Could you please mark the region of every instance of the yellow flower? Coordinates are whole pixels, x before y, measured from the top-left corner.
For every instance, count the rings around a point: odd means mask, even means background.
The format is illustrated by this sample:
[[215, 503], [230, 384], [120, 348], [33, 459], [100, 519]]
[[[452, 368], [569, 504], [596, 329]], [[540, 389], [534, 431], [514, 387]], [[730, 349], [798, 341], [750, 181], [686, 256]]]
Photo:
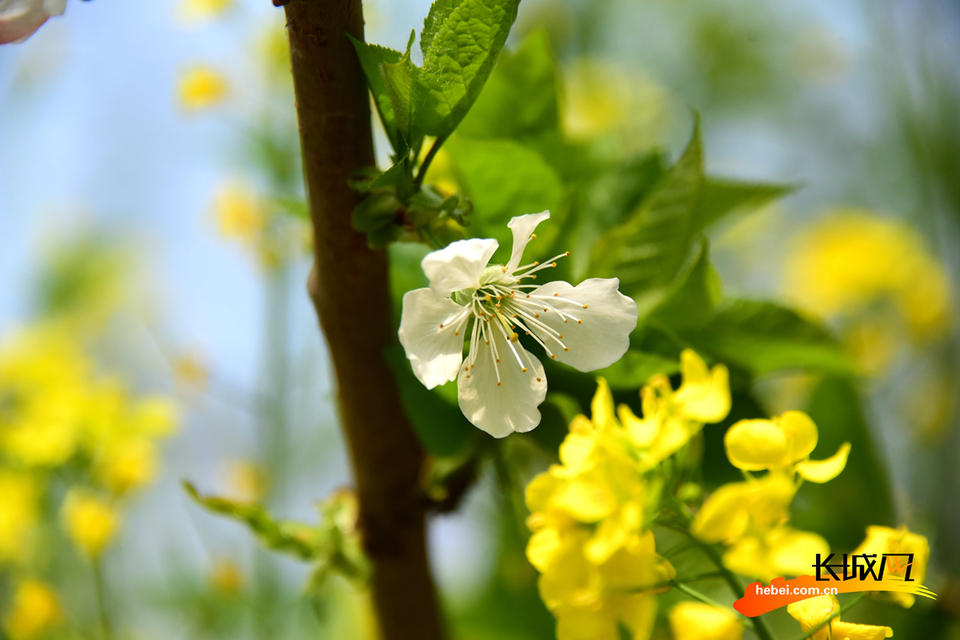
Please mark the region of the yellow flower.
[[815, 534], [796, 530], [786, 526], [789, 516], [789, 507], [797, 488], [791, 479], [781, 474], [770, 474], [760, 479], [724, 485], [715, 491], [705, 502], [694, 518], [690, 531], [704, 542], [722, 542], [730, 546], [723, 556], [723, 564], [734, 572], [768, 581], [778, 576], [801, 575], [809, 570], [810, 558], [829, 553], [829, 546], [823, 538]]
[[55, 626], [63, 621], [63, 615], [59, 601], [55, 593], [45, 584], [37, 580], [30, 579], [22, 581], [18, 584], [12, 598], [12, 606], [4, 621], [4, 626], [7, 632], [13, 640], [28, 640], [39, 636], [48, 629]]
[[[802, 632], [808, 633], [819, 627], [818, 631], [812, 635], [812, 640], [880, 640], [894, 636], [891, 627], [856, 624], [841, 622], [838, 613], [840, 609], [839, 603], [835, 596], [816, 596], [801, 601], [789, 604], [787, 608], [788, 613], [800, 623]], [[837, 615], [827, 624], [823, 624], [834, 615]]]
[[259, 243], [266, 227], [266, 212], [261, 199], [245, 187], [237, 183], [226, 185], [217, 191], [214, 202], [214, 210], [220, 234], [225, 238], [238, 240], [247, 247], [254, 247]]
[[233, 4], [232, 0], [181, 0], [178, 6], [177, 11], [178, 18], [181, 22], [188, 23], [200, 22], [212, 19], [221, 15]]
[[818, 553], [825, 558], [829, 553], [829, 544], [820, 536], [813, 533], [796, 530], [786, 526], [780, 526], [769, 530], [746, 536], [736, 541], [724, 554], [722, 559], [725, 567], [738, 574], [757, 578], [769, 583], [776, 577], [805, 575], [810, 572], [811, 558], [816, 558]]
[[889, 299], [894, 303], [915, 335], [921, 338], [936, 338], [949, 329], [949, 285], [942, 265], [927, 253], [922, 240], [915, 230], [901, 222], [885, 220], [867, 211], [841, 208], [830, 212], [830, 217], [817, 224], [800, 236], [786, 266], [788, 289], [813, 310], [827, 316], [852, 313], [879, 299]]
[[669, 614], [669, 620], [674, 640], [740, 640], [743, 634], [744, 626], [738, 617], [731, 611], [727, 609], [697, 602], [686, 601], [678, 604], [672, 608]]
[[121, 495], [151, 482], [156, 476], [158, 467], [156, 447], [153, 441], [142, 437], [136, 437], [109, 444], [102, 451], [96, 463], [95, 471], [100, 481], [116, 495]]
[[222, 102], [228, 93], [228, 86], [226, 81], [220, 73], [207, 66], [196, 66], [183, 74], [179, 81], [178, 90], [179, 100], [182, 107], [188, 110], [199, 110], [212, 107]]
[[38, 511], [39, 489], [35, 481], [27, 475], [19, 474], [6, 470], [0, 470], [0, 563], [22, 559], [31, 531], [38, 519]]
[[641, 391], [644, 418], [640, 419], [625, 405], [619, 406], [618, 415], [632, 442], [639, 452], [643, 469], [650, 469], [680, 449], [702, 428], [704, 423], [714, 423], [722, 421], [729, 413], [731, 401], [729, 387], [729, 374], [727, 368], [721, 364], [709, 369], [701, 358], [692, 350], [686, 349], [681, 354], [682, 384], [674, 393], [667, 377], [662, 375], [654, 376]]
[[617, 639], [617, 624], [624, 623], [638, 639], [648, 637], [655, 617], [656, 603], [647, 591], [661, 589], [676, 575], [673, 567], [656, 553], [654, 535], [644, 528], [644, 509], [647, 487], [632, 451], [633, 447], [625, 431], [616, 419], [612, 395], [606, 382], [601, 378], [592, 405], [592, 420], [580, 415], [572, 422], [570, 432], [560, 449], [560, 464], [535, 477], [526, 489], [526, 502], [532, 513], [527, 522], [533, 533], [527, 548], [527, 557], [541, 574], [539, 585], [541, 597], [557, 619], [557, 633], [560, 640]]
[[778, 475], [769, 475], [757, 480], [723, 485], [711, 494], [697, 513], [691, 527], [691, 532], [700, 539], [709, 542], [723, 542], [730, 544], [751, 531], [766, 530], [784, 523], [789, 517], [789, 506], [796, 492], [796, 486], [785, 477]]
[[818, 432], [815, 424], [806, 414], [796, 411], [789, 411], [771, 420], [743, 420], [730, 427], [725, 436], [725, 445], [727, 456], [733, 465], [745, 471], [795, 472], [805, 479], [819, 483], [826, 482], [836, 477], [845, 467], [850, 448], [849, 443], [844, 443], [835, 455], [823, 461], [806, 460], [817, 444]]
[[[913, 562], [910, 568], [910, 578], [918, 584], [923, 583], [930, 552], [928, 540], [924, 536], [911, 532], [904, 525], [896, 529], [880, 526], [869, 526], [866, 532], [868, 537], [853, 551], [854, 555], [877, 554], [878, 561], [885, 554], [913, 554]], [[889, 558], [884, 569], [884, 577], [891, 576], [905, 578], [907, 569], [906, 558]], [[884, 592], [884, 596], [888, 597], [904, 607], [911, 607], [916, 600], [913, 594], [894, 592]]]
[[87, 555], [93, 557], [99, 556], [105, 547], [115, 537], [119, 524], [119, 519], [113, 507], [94, 496], [80, 490], [72, 489], [63, 502], [62, 512], [67, 531], [77, 546]]

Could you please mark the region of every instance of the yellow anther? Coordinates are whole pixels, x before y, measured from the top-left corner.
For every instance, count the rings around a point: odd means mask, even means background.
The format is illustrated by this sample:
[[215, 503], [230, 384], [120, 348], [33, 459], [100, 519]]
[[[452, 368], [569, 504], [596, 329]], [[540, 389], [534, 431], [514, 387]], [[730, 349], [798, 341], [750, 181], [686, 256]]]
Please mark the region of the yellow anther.
[[556, 359], [556, 355], [555, 354], [551, 354], [551, 359]]
[[582, 324], [582, 320], [578, 319], [577, 322], [578, 324]]
[[534, 315], [537, 319], [541, 316], [537, 313], [535, 313]]
[[587, 309], [589, 305], [585, 304], [583, 305], [582, 306], [583, 309]]
[[524, 373], [527, 372], [527, 368], [523, 367], [525, 368], [522, 368], [522, 372]]
[[568, 347], [564, 347], [564, 351], [569, 351], [569, 348]]
[[510, 337], [510, 341], [515, 343], [518, 342], [519, 338], [518, 334], [514, 332], [515, 333], [511, 333]]
[[542, 382], [542, 380], [539, 376], [537, 379], [536, 377], [537, 382]]
[[502, 385], [502, 382], [498, 382], [497, 385], [499, 387], [503, 386]]
[[550, 265], [553, 267], [557, 267], [557, 263], [555, 262], [554, 262]]

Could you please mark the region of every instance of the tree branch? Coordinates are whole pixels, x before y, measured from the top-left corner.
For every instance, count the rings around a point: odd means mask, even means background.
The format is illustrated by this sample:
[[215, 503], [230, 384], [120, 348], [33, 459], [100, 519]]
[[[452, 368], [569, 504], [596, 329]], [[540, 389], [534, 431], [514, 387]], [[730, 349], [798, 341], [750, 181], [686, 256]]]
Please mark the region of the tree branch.
[[361, 0], [291, 0], [285, 5], [306, 186], [314, 233], [315, 261], [308, 288], [327, 339], [337, 381], [342, 427], [347, 440], [360, 501], [360, 522], [365, 548], [373, 564], [372, 597], [383, 640], [441, 640], [443, 633], [434, 588], [428, 569], [425, 542], [425, 503], [417, 485], [424, 454], [402, 407], [394, 378], [383, 356], [384, 349], [396, 338], [391, 319], [386, 252], [368, 250], [365, 237], [351, 228], [351, 214], [361, 196], [348, 187], [347, 180], [352, 171], [375, 165], [367, 87], [355, 52], [345, 33], [364, 39]]

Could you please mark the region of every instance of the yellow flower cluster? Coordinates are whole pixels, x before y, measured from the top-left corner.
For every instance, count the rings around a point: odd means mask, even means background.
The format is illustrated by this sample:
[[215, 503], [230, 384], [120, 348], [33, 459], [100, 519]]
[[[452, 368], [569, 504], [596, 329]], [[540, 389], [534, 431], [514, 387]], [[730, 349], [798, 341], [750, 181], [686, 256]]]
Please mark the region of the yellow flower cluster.
[[837, 476], [845, 467], [850, 447], [845, 443], [835, 455], [826, 460], [812, 461], [808, 457], [817, 444], [818, 431], [812, 420], [801, 412], [791, 411], [769, 420], [742, 420], [731, 427], [725, 435], [726, 454], [731, 463], [745, 472], [768, 471], [766, 475], [722, 486], [707, 499], [695, 517], [691, 529], [693, 534], [705, 542], [721, 542], [729, 546], [723, 557], [723, 564], [734, 572], [768, 581], [779, 576], [800, 575], [809, 570], [811, 558], [829, 553], [827, 542], [818, 535], [793, 529], [787, 525], [790, 505], [803, 479], [819, 483], [827, 482]]
[[827, 316], [854, 312], [879, 299], [888, 299], [892, 301], [916, 338], [935, 338], [949, 330], [949, 285], [943, 266], [926, 251], [922, 240], [914, 229], [901, 222], [885, 220], [869, 212], [855, 209], [838, 209], [798, 238], [796, 245], [786, 264], [787, 284], [791, 293], [799, 296], [810, 309]]
[[682, 358], [683, 384], [675, 393], [665, 377], [656, 377], [643, 391], [644, 418], [638, 418], [623, 405], [616, 411], [609, 387], [602, 378], [592, 404], [592, 418], [576, 417], [560, 450], [560, 463], [534, 478], [526, 489], [526, 503], [532, 513], [527, 522], [533, 533], [526, 550], [530, 562], [540, 571], [539, 590], [546, 605], [558, 619], [558, 640], [602, 640], [618, 638], [618, 622], [628, 627], [635, 638], [648, 638], [655, 618], [657, 600], [651, 596], [676, 576], [671, 564], [657, 554], [653, 533], [646, 527], [647, 515], [658, 506], [658, 483], [644, 474], [684, 445], [703, 425], [704, 420], [722, 421], [730, 407], [726, 368], [719, 366], [710, 371], [696, 353], [685, 351]]
[[[175, 409], [166, 398], [133, 398], [118, 382], [98, 377], [89, 358], [68, 324], [46, 323], [15, 334], [0, 351], [0, 528], [0, 562], [26, 558], [24, 543], [38, 518], [39, 506], [50, 471], [67, 464], [82, 471], [80, 483], [88, 486], [89, 497], [65, 500], [64, 515], [69, 533], [83, 550], [96, 556], [112, 536], [117, 524], [112, 505], [115, 500], [152, 481], [157, 471], [157, 440], [173, 434], [176, 421]], [[96, 498], [99, 510], [90, 510], [94, 492], [103, 498]]]

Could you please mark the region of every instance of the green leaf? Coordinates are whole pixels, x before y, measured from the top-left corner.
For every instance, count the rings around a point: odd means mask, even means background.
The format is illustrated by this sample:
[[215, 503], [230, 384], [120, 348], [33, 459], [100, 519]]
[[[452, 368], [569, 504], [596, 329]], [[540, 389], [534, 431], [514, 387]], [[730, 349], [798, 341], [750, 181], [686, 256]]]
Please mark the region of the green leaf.
[[451, 394], [456, 398], [456, 382], [452, 382], [434, 391], [426, 389], [413, 373], [402, 347], [394, 345], [385, 350], [385, 358], [393, 371], [399, 387], [403, 406], [427, 452], [436, 457], [452, 456], [463, 452], [476, 436], [478, 432], [466, 419], [457, 404], [448, 400]]
[[557, 212], [563, 195], [563, 186], [557, 174], [538, 153], [518, 142], [510, 140], [471, 140], [457, 137], [449, 141], [446, 146], [462, 179], [462, 183], [474, 206], [475, 235], [505, 239], [510, 238], [506, 224], [513, 216], [542, 211], [546, 209]]
[[431, 7], [421, 35], [421, 47], [424, 63], [417, 82], [416, 123], [423, 134], [441, 137], [451, 135], [479, 95], [492, 70], [516, 17], [519, 0], [439, 0]]
[[632, 390], [641, 387], [653, 376], [659, 374], [671, 375], [679, 371], [679, 362], [675, 359], [667, 358], [657, 354], [643, 352], [631, 349], [616, 363], [606, 368], [590, 373], [596, 377], [602, 377], [606, 379], [612, 389]]
[[730, 300], [725, 302], [703, 327], [695, 331], [683, 333], [683, 337], [699, 352], [711, 354], [719, 361], [738, 367], [756, 376], [787, 369], [827, 372], [842, 375], [852, 375], [856, 372], [838, 343], [822, 326], [790, 309], [771, 302], [746, 300]]
[[412, 33], [406, 52], [395, 62], [382, 62], [380, 66], [396, 122], [396, 126], [402, 139], [402, 143], [399, 148], [395, 147], [396, 154], [402, 156], [406, 154], [406, 149], [416, 147], [416, 138], [421, 134], [414, 132], [415, 94], [417, 90], [417, 80], [421, 70], [410, 59], [410, 48], [416, 33]]
[[277, 522], [259, 505], [239, 503], [223, 498], [211, 496], [207, 497], [201, 495], [191, 483], [184, 481], [182, 486], [196, 502], [208, 510], [246, 524], [263, 544], [266, 548], [290, 554], [304, 560], [309, 560], [315, 557], [320, 540], [318, 538], [316, 529], [304, 524], [292, 522]]
[[816, 387], [809, 401], [807, 412], [818, 426], [819, 441], [810, 459], [824, 459], [834, 454], [845, 441], [852, 445], [846, 468], [837, 478], [825, 484], [805, 483], [798, 494], [793, 507], [792, 524], [800, 528], [815, 531], [827, 539], [832, 549], [850, 550], [862, 541], [866, 525], [896, 526], [889, 476], [879, 456], [873, 436], [864, 416], [859, 395], [849, 379], [826, 377]]
[[755, 210], [795, 190], [795, 185], [770, 185], [732, 182], [707, 178], [702, 185], [694, 215], [694, 226], [698, 229], [704, 229], [729, 214]]
[[620, 291], [637, 298], [640, 308], [651, 307], [650, 301], [643, 301], [644, 293], [655, 293], [658, 298], [662, 296], [660, 289], [674, 279], [687, 261], [696, 230], [693, 217], [703, 180], [702, 153], [700, 133], [698, 122], [688, 147], [674, 166], [667, 170], [648, 196], [625, 222], [608, 230], [594, 246], [589, 274], [600, 277], [618, 277], [621, 283]]
[[360, 41], [347, 33], [357, 53], [382, 124], [396, 154], [400, 154], [404, 146], [404, 142], [401, 137], [391, 91], [388, 87], [383, 64], [398, 64], [404, 55], [398, 51]]
[[709, 249], [707, 240], [703, 239], [699, 250], [690, 264], [677, 278], [673, 285], [672, 290], [650, 316], [674, 331], [681, 331], [701, 327], [708, 322], [714, 309], [721, 302], [723, 289], [721, 278], [709, 261]]
[[521, 140], [559, 129], [559, 114], [557, 90], [557, 72], [548, 37], [544, 31], [538, 31], [529, 35], [514, 52], [504, 51], [483, 91], [457, 130], [457, 135], [474, 138], [508, 138]]

